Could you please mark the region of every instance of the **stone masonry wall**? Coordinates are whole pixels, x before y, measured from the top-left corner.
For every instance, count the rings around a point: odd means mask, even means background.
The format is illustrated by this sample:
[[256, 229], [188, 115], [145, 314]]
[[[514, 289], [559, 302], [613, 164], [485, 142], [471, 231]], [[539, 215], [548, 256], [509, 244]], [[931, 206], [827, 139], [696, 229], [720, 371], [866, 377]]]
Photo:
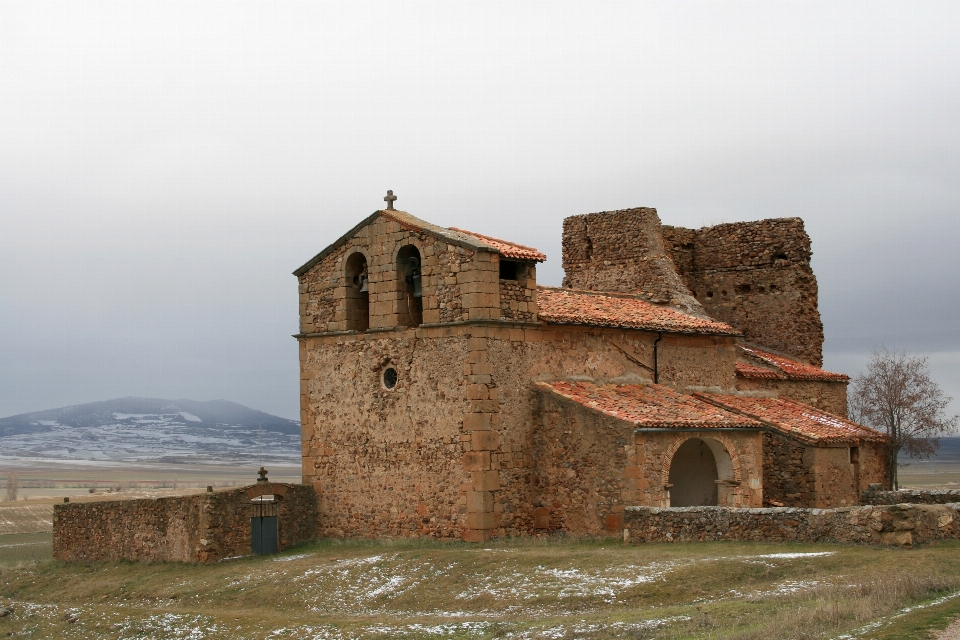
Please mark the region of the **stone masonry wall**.
[[632, 505], [668, 506], [670, 498], [667, 481], [674, 454], [681, 444], [691, 438], [717, 439], [730, 456], [733, 464], [727, 472], [720, 471], [721, 480], [726, 480], [718, 497], [720, 502], [732, 506], [760, 506], [762, 498], [761, 481], [761, 448], [760, 433], [756, 431], [719, 432], [707, 430], [690, 432], [670, 431], [648, 431], [636, 433], [632, 425], [586, 408], [543, 390], [537, 397], [537, 423], [533, 436], [535, 471], [531, 483], [540, 520], [536, 528], [591, 535], [621, 532], [624, 507]]
[[862, 504], [874, 505], [921, 504], [960, 504], [960, 490], [912, 490], [902, 489], [898, 491], [887, 491], [877, 487], [883, 487], [878, 483], [867, 488], [863, 493], [861, 500]]
[[746, 378], [737, 376], [736, 381], [736, 389], [740, 391], [774, 391], [776, 395], [792, 399], [818, 408], [832, 414], [847, 418], [848, 414], [847, 393], [847, 381], [809, 380], [793, 380]]
[[565, 271], [564, 288], [636, 293], [655, 303], [667, 304], [701, 316], [704, 311], [677, 272], [664, 245], [660, 221], [655, 208], [636, 208], [568, 217], [564, 220], [562, 243], [563, 267]]
[[[466, 502], [464, 487], [471, 480], [461, 461], [467, 450], [460, 425], [471, 404], [465, 393], [464, 372], [469, 352], [468, 335], [444, 336], [436, 329], [428, 339], [422, 330], [302, 339], [300, 340], [303, 482], [314, 484], [318, 497], [321, 536], [328, 537], [430, 536], [440, 538], [459, 538], [465, 526]], [[385, 389], [381, 374], [389, 365], [399, 372], [395, 388]]]
[[[320, 535], [332, 537], [424, 536], [483, 540], [494, 536], [520, 535], [534, 531], [535, 497], [532, 492], [534, 401], [532, 382], [577, 376], [599, 382], [652, 383], [652, 352], [657, 333], [623, 330], [493, 322], [476, 324], [300, 338], [303, 481], [317, 488]], [[708, 386], [731, 386], [736, 346], [734, 338], [665, 337], [661, 342], [662, 383], [682, 385], [692, 381]], [[696, 377], [675, 377], [670, 363], [694, 359], [699, 366]], [[382, 371], [390, 365], [399, 373], [397, 387], [388, 391], [382, 384]]]
[[274, 494], [279, 502], [279, 545], [281, 549], [314, 539], [316, 531], [316, 499], [312, 487], [277, 483], [260, 483], [247, 488], [181, 497], [55, 504], [53, 523], [53, 554], [56, 559], [67, 561], [106, 561], [121, 560], [150, 561], [211, 562], [223, 558], [252, 553], [250, 523], [252, 497]]
[[686, 286], [710, 316], [742, 330], [747, 341], [789, 354], [803, 361], [818, 366], [822, 365], [823, 328], [818, 309], [818, 291], [816, 278], [810, 266], [811, 243], [800, 218], [785, 218], [725, 224], [693, 230], [667, 226], [662, 227], [663, 243]]
[[775, 502], [780, 506], [797, 507], [830, 508], [859, 504], [861, 492], [869, 483], [878, 482], [887, 487], [888, 480], [884, 465], [885, 451], [882, 445], [871, 443], [862, 443], [858, 446], [857, 461], [852, 460], [851, 446], [813, 446], [768, 430], [763, 436], [764, 460], [764, 505], [768, 506]]
[[770, 506], [772, 501], [787, 507], [804, 507], [813, 505], [816, 499], [816, 486], [812, 471], [804, 457], [808, 447], [794, 439], [769, 431], [763, 433], [763, 470], [764, 506]]
[[534, 264], [518, 263], [518, 280], [499, 279], [500, 293], [500, 319], [505, 320], [524, 322], [537, 322], [537, 309], [536, 294], [537, 288]]
[[631, 543], [662, 542], [710, 541], [716, 540], [774, 542], [835, 542], [908, 546], [937, 540], [960, 538], [960, 504], [924, 505], [903, 504], [890, 506], [859, 506], [830, 509], [810, 509], [788, 508], [737, 509], [718, 507], [692, 507], [668, 509], [645, 507], [627, 507], [624, 515], [628, 538]]
[[888, 459], [889, 449], [885, 443], [862, 443], [859, 447], [859, 477], [858, 486], [861, 493], [872, 484], [877, 484], [886, 489], [890, 489], [892, 485], [892, 479], [889, 472]]

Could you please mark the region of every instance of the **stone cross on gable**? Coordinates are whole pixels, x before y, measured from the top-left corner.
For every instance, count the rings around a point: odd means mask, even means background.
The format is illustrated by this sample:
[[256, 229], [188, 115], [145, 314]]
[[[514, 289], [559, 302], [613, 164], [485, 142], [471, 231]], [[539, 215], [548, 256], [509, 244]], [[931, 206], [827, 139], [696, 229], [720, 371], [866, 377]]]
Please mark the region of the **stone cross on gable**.
[[387, 190], [387, 196], [383, 198], [387, 203], [387, 210], [394, 210], [393, 201], [397, 200], [397, 196], [394, 195], [392, 190]]

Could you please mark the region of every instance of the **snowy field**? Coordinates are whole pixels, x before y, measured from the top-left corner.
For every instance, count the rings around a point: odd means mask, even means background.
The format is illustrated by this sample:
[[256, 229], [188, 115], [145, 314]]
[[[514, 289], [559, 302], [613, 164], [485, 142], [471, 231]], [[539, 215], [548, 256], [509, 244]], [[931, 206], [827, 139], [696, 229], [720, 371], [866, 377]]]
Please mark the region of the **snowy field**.
[[260, 462], [298, 464], [300, 459], [300, 440], [298, 435], [219, 424], [212, 425], [201, 422], [197, 417], [187, 413], [140, 415], [114, 413], [114, 420], [99, 425], [79, 427], [61, 425], [53, 421], [40, 421], [51, 430], [38, 433], [18, 434], [0, 437], [0, 469], [5, 460], [20, 460], [39, 459], [48, 460], [187, 463], [252, 464]]

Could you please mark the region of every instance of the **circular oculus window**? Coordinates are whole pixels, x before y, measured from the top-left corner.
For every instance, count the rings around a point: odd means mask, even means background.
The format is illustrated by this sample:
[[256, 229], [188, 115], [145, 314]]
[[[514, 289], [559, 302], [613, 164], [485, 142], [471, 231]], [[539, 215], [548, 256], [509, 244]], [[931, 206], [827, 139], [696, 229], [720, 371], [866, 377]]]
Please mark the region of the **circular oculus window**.
[[387, 389], [393, 389], [396, 385], [398, 381], [398, 373], [396, 369], [392, 367], [388, 367], [383, 371], [382, 378], [383, 386]]

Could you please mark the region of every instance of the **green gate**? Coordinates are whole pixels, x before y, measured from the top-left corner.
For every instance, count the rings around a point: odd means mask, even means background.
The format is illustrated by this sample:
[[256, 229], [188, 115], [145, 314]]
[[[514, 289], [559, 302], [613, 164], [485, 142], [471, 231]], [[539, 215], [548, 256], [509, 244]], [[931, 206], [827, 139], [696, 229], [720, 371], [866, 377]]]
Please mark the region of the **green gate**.
[[252, 499], [251, 526], [251, 544], [254, 555], [260, 555], [273, 554], [278, 552], [278, 503], [272, 495], [265, 495]]

